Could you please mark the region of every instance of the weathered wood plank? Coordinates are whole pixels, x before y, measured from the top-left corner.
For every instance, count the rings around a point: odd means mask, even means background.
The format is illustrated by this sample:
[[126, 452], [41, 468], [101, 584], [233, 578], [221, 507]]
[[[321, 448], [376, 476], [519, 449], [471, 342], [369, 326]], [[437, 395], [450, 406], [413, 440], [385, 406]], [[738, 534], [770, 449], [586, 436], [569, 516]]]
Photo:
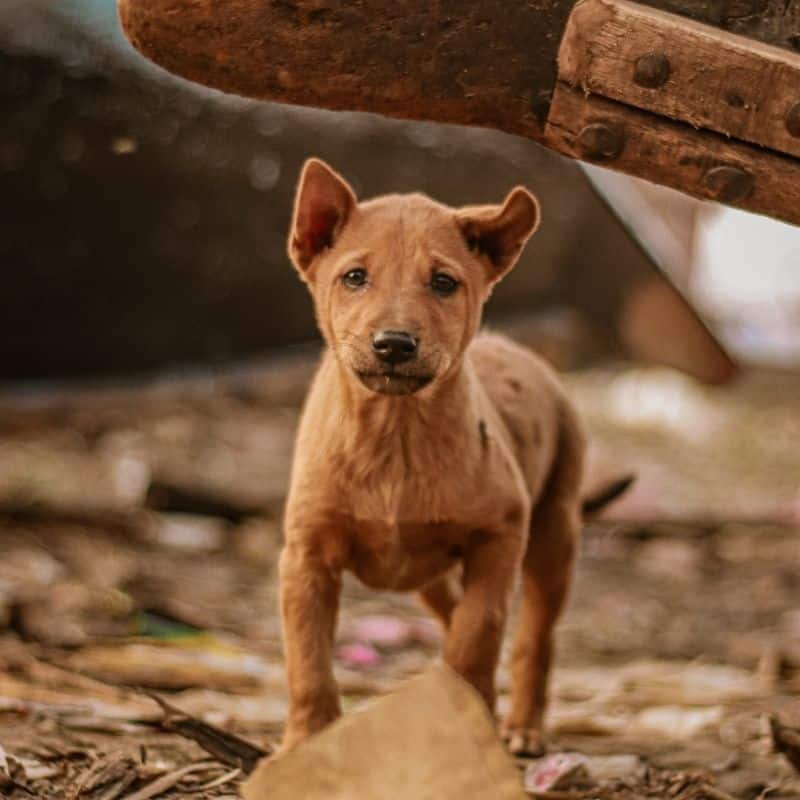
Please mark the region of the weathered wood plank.
[[[144, 54], [172, 72], [224, 91], [283, 102], [329, 108], [372, 111], [393, 116], [496, 127], [539, 138], [556, 77], [555, 64], [558, 45], [575, 0], [405, 0], [402, 4], [385, 0], [361, 0], [345, 4], [327, 0], [228, 0], [224, 3], [191, 0], [118, 0], [121, 20], [127, 36]], [[649, 4], [686, 14], [712, 24], [749, 33], [783, 47], [800, 46], [800, 0], [649, 0]]]
[[359, 0], [347, 4], [328, 0], [228, 0], [224, 3], [193, 0], [119, 0], [120, 17], [127, 36], [142, 53], [172, 72], [224, 91], [299, 105], [376, 112], [391, 116], [493, 127], [540, 139], [556, 75], [556, 51], [574, 0], [439, 0], [433, 3], [428, 0]]
[[559, 79], [585, 90], [700, 127], [794, 155], [800, 156], [800, 55], [725, 32], [697, 22], [623, 0], [581, 0], [571, 13], [559, 53]]
[[800, 160], [780, 155], [727, 139], [719, 134], [695, 129], [595, 95], [588, 96], [566, 84], [558, 83], [546, 129], [546, 144], [568, 156], [593, 162], [677, 189], [702, 199], [715, 200], [800, 225]]

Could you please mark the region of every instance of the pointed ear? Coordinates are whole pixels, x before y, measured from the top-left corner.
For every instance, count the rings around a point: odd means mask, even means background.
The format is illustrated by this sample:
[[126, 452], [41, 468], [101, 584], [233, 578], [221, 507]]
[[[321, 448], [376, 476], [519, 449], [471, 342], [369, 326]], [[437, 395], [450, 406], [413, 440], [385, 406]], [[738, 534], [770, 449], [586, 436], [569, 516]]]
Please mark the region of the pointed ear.
[[510, 192], [501, 206], [468, 207], [458, 211], [457, 220], [468, 248], [483, 257], [489, 263], [491, 280], [497, 280], [514, 266], [527, 240], [537, 229], [540, 219], [539, 205], [534, 196], [523, 187], [516, 187]]
[[354, 192], [344, 179], [320, 159], [312, 158], [304, 164], [296, 192], [293, 219], [289, 237], [288, 250], [290, 258], [301, 274], [307, 270], [317, 256], [332, 245], [344, 226], [357, 201]]

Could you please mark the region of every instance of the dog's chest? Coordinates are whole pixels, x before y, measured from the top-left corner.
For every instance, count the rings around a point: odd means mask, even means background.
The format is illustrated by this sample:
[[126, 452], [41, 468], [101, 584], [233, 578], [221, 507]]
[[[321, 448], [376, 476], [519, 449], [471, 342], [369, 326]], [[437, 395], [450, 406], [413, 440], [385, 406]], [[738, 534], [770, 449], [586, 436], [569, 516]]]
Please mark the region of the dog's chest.
[[374, 588], [406, 591], [420, 588], [452, 567], [462, 558], [471, 530], [465, 525], [450, 522], [430, 523], [393, 523], [353, 520], [349, 568], [363, 583]]
[[410, 534], [409, 521], [422, 519], [431, 520], [450, 520], [464, 507], [463, 492], [451, 475], [443, 475], [444, 471], [430, 472], [423, 470], [406, 469], [398, 471], [393, 475], [386, 471], [377, 476], [369, 475], [350, 481], [344, 491], [347, 504], [353, 517], [364, 520], [379, 520], [397, 533], [392, 538], [404, 539], [414, 535]]

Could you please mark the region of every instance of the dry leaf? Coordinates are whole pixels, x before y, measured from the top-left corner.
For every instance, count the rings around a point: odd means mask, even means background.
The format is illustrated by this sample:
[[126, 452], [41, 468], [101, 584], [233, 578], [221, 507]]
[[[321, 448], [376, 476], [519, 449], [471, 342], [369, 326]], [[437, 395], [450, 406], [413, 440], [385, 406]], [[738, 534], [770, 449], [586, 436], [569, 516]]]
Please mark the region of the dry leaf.
[[261, 763], [242, 789], [244, 800], [397, 800], [398, 794], [418, 800], [524, 800], [518, 773], [496, 734], [494, 721], [473, 689], [444, 665], [437, 665], [407, 683], [400, 690], [368, 705], [364, 710], [349, 714], [290, 752]]

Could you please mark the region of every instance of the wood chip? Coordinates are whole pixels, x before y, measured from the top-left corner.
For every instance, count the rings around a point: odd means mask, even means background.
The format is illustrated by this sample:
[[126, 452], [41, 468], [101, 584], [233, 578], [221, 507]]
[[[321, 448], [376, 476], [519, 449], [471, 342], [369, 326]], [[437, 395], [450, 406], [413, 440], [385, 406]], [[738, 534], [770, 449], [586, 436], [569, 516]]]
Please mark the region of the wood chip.
[[126, 777], [131, 772], [136, 772], [136, 766], [133, 760], [122, 752], [116, 751], [98, 760], [82, 774], [75, 784], [69, 796], [71, 798], [77, 798], [83, 795], [91, 793], [111, 783], [115, 783]]
[[195, 772], [206, 770], [212, 762], [206, 761], [191, 764], [175, 770], [153, 781], [144, 787], [133, 793], [125, 796], [124, 800], [148, 800], [168, 790], [179, 783], [184, 777]]
[[99, 800], [117, 800], [122, 794], [126, 790], [136, 781], [138, 776], [136, 771], [132, 770], [113, 784], [107, 788], [107, 790], [96, 799]]

